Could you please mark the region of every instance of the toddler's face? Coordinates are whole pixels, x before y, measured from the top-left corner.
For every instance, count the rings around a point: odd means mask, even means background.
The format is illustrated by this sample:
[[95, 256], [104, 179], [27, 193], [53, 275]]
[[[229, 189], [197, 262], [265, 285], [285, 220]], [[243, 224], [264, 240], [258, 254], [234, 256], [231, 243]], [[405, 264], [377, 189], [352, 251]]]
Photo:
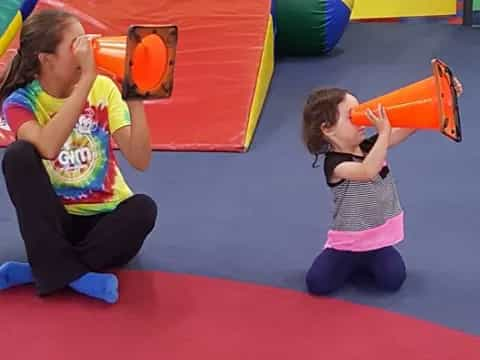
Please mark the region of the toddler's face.
[[335, 133], [335, 137], [342, 143], [347, 146], [356, 146], [360, 144], [365, 138], [364, 126], [357, 126], [351, 122], [351, 110], [355, 107], [359, 105], [358, 101], [353, 95], [347, 94], [345, 98], [338, 106], [339, 117], [338, 121], [336, 125]]

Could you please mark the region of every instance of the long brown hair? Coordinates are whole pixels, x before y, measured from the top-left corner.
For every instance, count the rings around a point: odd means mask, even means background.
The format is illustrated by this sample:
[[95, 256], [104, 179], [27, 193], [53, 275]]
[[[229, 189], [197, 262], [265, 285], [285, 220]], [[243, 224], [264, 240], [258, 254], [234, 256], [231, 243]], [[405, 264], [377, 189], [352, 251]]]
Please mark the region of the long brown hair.
[[26, 85], [34, 80], [40, 71], [40, 62], [38, 57], [39, 53], [54, 53], [62, 39], [64, 29], [68, 22], [77, 18], [73, 15], [60, 9], [48, 9], [36, 12], [27, 18], [21, 29], [20, 38], [20, 44], [19, 48], [2, 75], [0, 77], [0, 104], [15, 90]]
[[324, 126], [328, 128], [335, 125], [338, 120], [338, 106], [345, 98], [348, 93], [347, 90], [339, 88], [320, 88], [313, 91], [308, 97], [305, 104], [303, 112], [303, 118], [302, 137], [305, 145], [310, 153], [317, 156], [328, 151], [329, 145], [328, 141], [324, 135], [322, 129]]

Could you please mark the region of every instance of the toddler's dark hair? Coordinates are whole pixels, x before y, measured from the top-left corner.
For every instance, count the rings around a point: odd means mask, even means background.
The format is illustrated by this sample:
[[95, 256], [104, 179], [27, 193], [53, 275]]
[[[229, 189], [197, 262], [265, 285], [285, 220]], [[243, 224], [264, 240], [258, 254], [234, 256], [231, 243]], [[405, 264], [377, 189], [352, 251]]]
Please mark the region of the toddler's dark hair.
[[305, 145], [310, 153], [317, 156], [328, 151], [329, 144], [323, 133], [322, 128], [324, 126], [328, 128], [336, 124], [338, 120], [338, 106], [345, 98], [349, 91], [339, 88], [320, 88], [313, 91], [308, 97], [305, 104], [303, 112], [303, 118], [302, 137]]

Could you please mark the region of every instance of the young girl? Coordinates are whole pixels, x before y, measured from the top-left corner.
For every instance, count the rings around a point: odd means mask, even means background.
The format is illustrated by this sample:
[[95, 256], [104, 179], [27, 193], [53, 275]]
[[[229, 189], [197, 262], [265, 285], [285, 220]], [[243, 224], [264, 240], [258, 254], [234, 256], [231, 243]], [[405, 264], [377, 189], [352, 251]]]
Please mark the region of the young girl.
[[103, 273], [106, 269], [126, 264], [135, 256], [155, 224], [157, 213], [156, 203], [147, 195], [134, 195], [121, 174], [112, 146], [112, 137], [129, 163], [138, 170], [146, 170], [151, 156], [150, 138], [142, 102], [133, 101], [124, 102], [114, 82], [108, 78], [97, 74], [89, 39], [79, 21], [69, 13], [57, 10], [44, 10], [33, 14], [27, 19], [21, 31], [19, 48], [0, 84], [0, 99], [3, 116], [17, 139], [6, 149], [2, 166], [8, 193], [15, 208], [29, 263], [8, 262], [0, 266], [0, 289], [34, 282], [39, 295], [46, 295], [68, 286], [79, 293], [112, 303], [118, 300], [118, 281], [114, 274]]
[[[325, 295], [341, 288], [352, 275], [362, 272], [372, 275], [378, 288], [387, 291], [397, 291], [406, 279], [406, 268], [401, 256], [394, 246], [403, 240], [404, 234], [403, 210], [400, 203], [394, 179], [386, 160], [388, 148], [401, 143], [413, 133], [415, 129], [391, 129], [385, 109], [380, 105], [376, 113], [368, 109], [367, 115], [377, 130], [377, 134], [365, 140], [364, 129], [353, 124], [350, 119], [350, 111], [360, 103], [346, 90], [335, 88], [326, 88], [314, 91], [308, 98], [304, 109], [303, 120], [303, 138], [308, 151], [317, 157], [321, 154], [325, 154], [324, 165], [324, 173], [327, 185], [333, 191], [334, 201], [333, 220], [324, 249], [314, 261], [306, 276], [306, 281], [309, 292], [316, 295]], [[462, 93], [462, 86], [456, 78], [455, 85], [458, 93]]]

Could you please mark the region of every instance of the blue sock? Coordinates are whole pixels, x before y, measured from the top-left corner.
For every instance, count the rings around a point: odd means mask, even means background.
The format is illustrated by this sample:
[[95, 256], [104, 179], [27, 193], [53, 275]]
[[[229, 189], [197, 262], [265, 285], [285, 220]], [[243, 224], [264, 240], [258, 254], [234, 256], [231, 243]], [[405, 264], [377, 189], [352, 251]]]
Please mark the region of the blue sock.
[[33, 282], [33, 277], [30, 265], [29, 263], [11, 261], [5, 263], [0, 266], [0, 290], [7, 289], [14, 286], [26, 284]]
[[80, 293], [111, 303], [115, 303], [118, 299], [118, 280], [116, 276], [112, 274], [106, 274], [89, 272], [69, 284], [71, 288]]

